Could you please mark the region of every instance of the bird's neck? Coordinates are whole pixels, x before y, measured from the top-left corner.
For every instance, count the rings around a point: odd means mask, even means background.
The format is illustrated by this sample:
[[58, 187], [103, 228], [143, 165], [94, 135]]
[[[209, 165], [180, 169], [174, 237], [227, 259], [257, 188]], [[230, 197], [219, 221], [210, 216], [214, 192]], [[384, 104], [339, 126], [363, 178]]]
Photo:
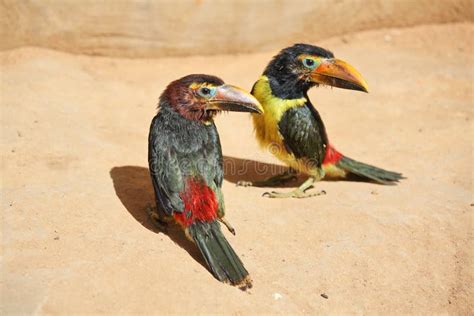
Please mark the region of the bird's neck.
[[271, 79], [264, 75], [259, 78], [259, 80], [253, 85], [252, 93], [257, 99], [261, 104], [264, 109], [264, 114], [278, 112], [280, 113], [280, 115], [290, 108], [303, 105], [307, 102], [307, 98], [305, 97], [304, 93], [300, 94], [295, 94], [296, 98], [288, 97], [284, 98], [280, 95], [274, 91], [274, 87], [271, 82]]

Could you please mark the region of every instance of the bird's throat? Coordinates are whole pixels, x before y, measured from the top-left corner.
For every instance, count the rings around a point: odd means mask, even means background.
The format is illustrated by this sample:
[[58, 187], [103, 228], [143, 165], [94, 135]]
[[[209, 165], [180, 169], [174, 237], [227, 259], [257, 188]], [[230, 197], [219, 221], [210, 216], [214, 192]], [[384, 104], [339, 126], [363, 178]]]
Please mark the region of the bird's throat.
[[264, 109], [264, 115], [254, 115], [254, 117], [262, 117], [277, 116], [278, 119], [280, 119], [284, 112], [291, 108], [299, 106], [303, 106], [308, 100], [304, 97], [289, 99], [285, 99], [275, 96], [272, 90], [269, 80], [267, 76], [261, 76], [252, 89], [252, 93], [254, 96], [261, 104]]

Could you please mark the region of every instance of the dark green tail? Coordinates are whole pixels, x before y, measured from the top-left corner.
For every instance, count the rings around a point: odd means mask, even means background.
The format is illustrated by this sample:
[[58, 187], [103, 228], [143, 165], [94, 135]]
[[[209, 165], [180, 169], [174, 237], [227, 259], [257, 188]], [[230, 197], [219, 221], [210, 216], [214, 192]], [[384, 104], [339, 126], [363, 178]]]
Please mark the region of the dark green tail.
[[243, 264], [228, 242], [225, 238], [217, 221], [209, 223], [199, 221], [192, 224], [188, 227], [189, 232], [198, 247], [213, 275], [220, 281], [227, 282], [244, 290], [253, 287], [248, 273]]
[[336, 166], [349, 172], [361, 177], [367, 178], [382, 184], [394, 184], [400, 180], [404, 178], [401, 173], [394, 172], [385, 170], [380, 168], [356, 161], [347, 157], [343, 156], [336, 164]]

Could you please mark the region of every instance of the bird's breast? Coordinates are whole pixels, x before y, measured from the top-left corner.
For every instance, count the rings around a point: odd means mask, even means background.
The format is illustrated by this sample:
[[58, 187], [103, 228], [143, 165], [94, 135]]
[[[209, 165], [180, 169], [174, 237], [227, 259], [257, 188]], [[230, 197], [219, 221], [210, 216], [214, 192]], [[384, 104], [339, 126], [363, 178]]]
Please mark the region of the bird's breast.
[[257, 141], [262, 148], [269, 150], [272, 154], [292, 168], [304, 173], [320, 177], [320, 170], [314, 168], [313, 164], [308, 164], [307, 159], [299, 159], [295, 157], [293, 153], [288, 151], [284, 143], [285, 141], [279, 129], [279, 124], [286, 112], [291, 109], [304, 106], [308, 102], [305, 97], [294, 99], [282, 99], [273, 95], [269, 81], [266, 76], [262, 76], [255, 84], [252, 90], [252, 94], [258, 99], [264, 109], [264, 114], [260, 115], [252, 114]]
[[261, 104], [264, 109], [264, 114], [260, 115], [256, 114], [252, 114], [256, 137], [260, 145], [261, 146], [268, 149], [279, 149], [286, 152], [286, 149], [283, 143], [283, 138], [279, 131], [278, 125], [282, 117], [286, 111], [292, 108], [300, 106], [304, 106], [307, 101], [306, 98], [290, 99], [282, 99], [273, 95], [269, 81], [266, 76], [262, 76], [255, 84], [252, 90], [252, 93]]

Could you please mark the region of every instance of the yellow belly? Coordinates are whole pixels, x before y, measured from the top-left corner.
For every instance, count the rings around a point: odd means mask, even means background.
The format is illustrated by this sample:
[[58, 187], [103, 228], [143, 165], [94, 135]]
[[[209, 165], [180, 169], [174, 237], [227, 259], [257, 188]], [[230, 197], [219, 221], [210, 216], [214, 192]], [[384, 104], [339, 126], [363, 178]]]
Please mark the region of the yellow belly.
[[326, 177], [332, 179], [342, 178], [346, 177], [347, 173], [345, 170], [340, 168], [333, 164], [325, 164], [323, 165], [322, 166], [323, 170]]
[[286, 111], [292, 108], [305, 105], [307, 101], [306, 98], [292, 99], [286, 100], [278, 98], [272, 95], [270, 86], [267, 76], [262, 76], [255, 85], [252, 93], [258, 99], [264, 110], [264, 115], [252, 114], [256, 137], [260, 146], [264, 149], [268, 150], [280, 160], [292, 168], [300, 172], [308, 174], [317, 177], [322, 177], [322, 170], [315, 168], [304, 159], [298, 159], [291, 153], [287, 151], [283, 143], [283, 138], [279, 131], [278, 124]]

